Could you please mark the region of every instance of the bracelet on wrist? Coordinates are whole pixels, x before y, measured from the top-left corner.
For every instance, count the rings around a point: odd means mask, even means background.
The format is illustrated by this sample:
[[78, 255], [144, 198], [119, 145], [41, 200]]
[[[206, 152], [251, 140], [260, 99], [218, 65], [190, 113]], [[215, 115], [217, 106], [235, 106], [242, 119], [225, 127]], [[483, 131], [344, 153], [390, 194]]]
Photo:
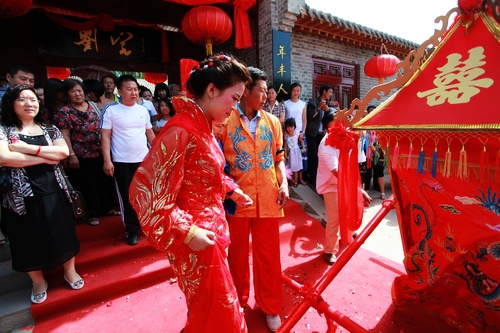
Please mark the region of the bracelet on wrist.
[[195, 225], [192, 225], [184, 241], [184, 244], [188, 245], [190, 241], [194, 238], [198, 229], [199, 228]]
[[35, 154], [36, 156], [40, 156], [39, 155], [41, 151], [41, 147], [43, 146], [39, 145], [37, 150]]

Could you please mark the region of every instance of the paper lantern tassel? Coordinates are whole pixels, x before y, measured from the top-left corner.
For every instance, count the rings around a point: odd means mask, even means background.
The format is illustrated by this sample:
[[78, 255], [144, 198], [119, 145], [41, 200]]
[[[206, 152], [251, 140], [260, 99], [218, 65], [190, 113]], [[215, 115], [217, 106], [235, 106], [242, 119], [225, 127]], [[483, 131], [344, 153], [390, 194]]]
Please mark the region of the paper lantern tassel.
[[411, 160], [413, 153], [413, 146], [411, 142], [410, 145], [407, 159], [406, 168], [407, 169], [409, 169], [411, 164]]
[[438, 158], [437, 146], [436, 146], [433, 154], [432, 163], [432, 170], [431, 172], [433, 177], [436, 177], [437, 165], [437, 156]]
[[460, 152], [459, 162], [458, 169], [458, 177], [462, 178], [460, 179], [467, 178], [467, 154], [465, 148], [465, 144], [462, 145], [462, 149]]
[[423, 145], [419, 154], [418, 166], [417, 168], [418, 172], [423, 174], [424, 172], [423, 168], [424, 170], [425, 153], [423, 147]]
[[481, 151], [480, 158], [480, 182], [484, 183], [488, 181], [489, 165], [488, 167], [489, 155], [485, 144], [482, 153]]
[[399, 152], [399, 144], [397, 140], [394, 150], [392, 161], [392, 169], [395, 170], [396, 170], [398, 162]]
[[451, 164], [451, 154], [450, 147], [448, 144], [448, 149], [445, 155], [444, 168], [443, 172], [444, 176], [448, 178], [450, 176]]

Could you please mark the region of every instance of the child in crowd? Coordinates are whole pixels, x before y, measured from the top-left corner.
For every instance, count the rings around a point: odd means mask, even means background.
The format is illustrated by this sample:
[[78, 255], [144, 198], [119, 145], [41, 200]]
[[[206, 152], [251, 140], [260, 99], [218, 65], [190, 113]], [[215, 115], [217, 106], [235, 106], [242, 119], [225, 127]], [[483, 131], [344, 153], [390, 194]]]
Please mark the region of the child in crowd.
[[288, 166], [292, 172], [292, 180], [291, 182], [292, 186], [297, 187], [298, 185], [298, 179], [302, 179], [302, 157], [301, 150], [299, 146], [299, 141], [303, 148], [304, 146], [303, 139], [296, 130], [296, 123], [294, 118], [290, 118], [285, 121], [285, 158]]
[[163, 98], [159, 100], [159, 102], [158, 107], [160, 112], [159, 119], [155, 120], [153, 126], [153, 130], [155, 134], [156, 135], [157, 135], [170, 119], [175, 115], [175, 111], [172, 104], [170, 99], [168, 98]]

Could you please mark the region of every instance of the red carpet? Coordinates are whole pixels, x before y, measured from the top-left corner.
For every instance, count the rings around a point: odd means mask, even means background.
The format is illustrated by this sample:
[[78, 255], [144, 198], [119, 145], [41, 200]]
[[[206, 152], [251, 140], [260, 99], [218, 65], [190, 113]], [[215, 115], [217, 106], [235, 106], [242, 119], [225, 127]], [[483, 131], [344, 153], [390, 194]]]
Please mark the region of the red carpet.
[[[77, 270], [85, 279], [85, 287], [80, 290], [72, 290], [62, 277], [62, 270], [55, 270], [45, 273], [49, 284], [48, 299], [44, 304], [31, 306], [36, 321], [34, 333], [57, 332], [180, 332], [184, 324], [186, 313], [185, 300], [176, 283], [169, 281], [173, 276], [165, 255], [149, 246], [143, 238], [135, 248], [124, 243], [124, 228], [118, 216], [101, 219], [101, 225], [97, 227], [80, 224], [77, 229], [82, 249], [77, 258]], [[361, 248], [322, 295], [325, 301], [337, 310], [370, 331], [388, 333], [442, 332], [447, 333], [458, 332], [435, 318], [427, 318], [417, 310], [415, 314], [405, 314], [394, 311], [391, 298], [391, 285], [394, 277], [404, 273], [403, 266]], [[286, 217], [281, 220], [281, 254], [284, 273], [300, 283], [308, 282], [314, 284], [330, 266], [323, 262], [321, 246], [324, 242], [324, 231], [320, 224], [305, 213], [296, 202], [290, 200], [285, 210]], [[324, 318], [311, 308], [294, 327], [293, 332], [326, 332], [327, 326]], [[268, 332], [263, 314], [251, 299], [246, 315], [249, 332]], [[281, 315], [284, 320], [302, 298], [284, 286], [284, 305]], [[337, 332], [347, 332], [340, 326]]]

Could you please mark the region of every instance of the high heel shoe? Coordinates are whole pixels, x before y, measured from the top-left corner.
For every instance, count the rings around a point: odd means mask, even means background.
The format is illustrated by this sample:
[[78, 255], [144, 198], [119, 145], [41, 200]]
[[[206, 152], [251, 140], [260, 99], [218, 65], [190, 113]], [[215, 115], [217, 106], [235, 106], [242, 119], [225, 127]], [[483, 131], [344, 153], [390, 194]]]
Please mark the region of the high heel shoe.
[[46, 284], [45, 291], [35, 295], [34, 293], [34, 289], [32, 288], [31, 298], [31, 302], [35, 304], [39, 304], [44, 302], [47, 298], [47, 292], [48, 284], [46, 281]]
[[380, 196], [381, 199], [384, 200], [385, 200], [385, 193], [381, 193]]
[[78, 290], [84, 287], [84, 282], [83, 278], [81, 278], [78, 280], [74, 282], [70, 282], [66, 277], [64, 274], [64, 278], [68, 283], [71, 287], [72, 289], [77, 290]]

